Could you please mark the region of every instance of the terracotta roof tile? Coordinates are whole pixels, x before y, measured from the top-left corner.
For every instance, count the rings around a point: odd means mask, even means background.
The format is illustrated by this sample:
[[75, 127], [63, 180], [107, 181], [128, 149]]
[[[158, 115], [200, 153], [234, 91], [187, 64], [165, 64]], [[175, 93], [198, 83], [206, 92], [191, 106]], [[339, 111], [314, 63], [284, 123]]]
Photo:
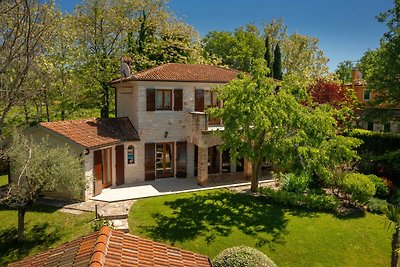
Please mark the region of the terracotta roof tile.
[[222, 83], [226, 83], [236, 78], [240, 71], [221, 67], [217, 66], [197, 64], [186, 64], [170, 63], [162, 65], [132, 74], [130, 77], [129, 77], [112, 81], [111, 83], [114, 83], [126, 81], [167, 81], [190, 82]]
[[44, 122], [39, 125], [67, 138], [76, 143], [90, 149], [119, 143], [125, 141], [138, 141], [139, 139], [138, 133], [128, 118], [89, 118], [91, 119], [50, 122]]
[[27, 266], [31, 267], [40, 266], [89, 266], [93, 267], [102, 266], [115, 266], [144, 267], [165, 266], [170, 267], [174, 266], [181, 267], [208, 267], [212, 266], [208, 257], [188, 251], [183, 250], [152, 241], [111, 229], [107, 227], [103, 227], [100, 231], [96, 232], [61, 245], [56, 248], [41, 253], [10, 265], [11, 266]]

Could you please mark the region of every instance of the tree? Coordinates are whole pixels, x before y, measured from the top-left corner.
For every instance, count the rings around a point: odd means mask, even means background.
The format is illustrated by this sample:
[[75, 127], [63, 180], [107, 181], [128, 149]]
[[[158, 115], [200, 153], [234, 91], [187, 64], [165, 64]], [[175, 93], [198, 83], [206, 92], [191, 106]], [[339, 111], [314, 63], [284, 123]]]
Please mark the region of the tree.
[[0, 134], [3, 129], [5, 120], [13, 107], [23, 103], [36, 94], [37, 92], [26, 86], [30, 81], [31, 74], [36, 60], [38, 56], [44, 53], [45, 44], [49, 37], [55, 20], [55, 15], [52, 2], [32, 0], [6, 0], [0, 2]]
[[[302, 84], [300, 80], [295, 80], [291, 77], [280, 82], [266, 76], [267, 71], [265, 60], [255, 60], [250, 75], [243, 75], [218, 89], [220, 99], [224, 103], [222, 108], [208, 110], [212, 118], [221, 118], [225, 126], [224, 131], [219, 132], [224, 142], [220, 149], [229, 151], [232, 159], [236, 160], [240, 158], [251, 160], [253, 173], [251, 187], [252, 192], [257, 191], [262, 161], [273, 163], [279, 169], [318, 175], [327, 179], [332, 175], [330, 170], [340, 163], [355, 158], [357, 153], [352, 149], [360, 144], [357, 139], [336, 135], [336, 122], [333, 116], [335, 111], [325, 104], [314, 107], [304, 105], [306, 94], [306, 84]], [[280, 89], [276, 90], [279, 85]]]
[[352, 76], [353, 62], [348, 60], [347, 60], [339, 63], [335, 72], [337, 75], [339, 79], [343, 84], [346, 83], [351, 83], [352, 81]]
[[266, 52], [265, 50], [264, 58], [266, 62], [268, 69], [270, 70], [269, 77], [272, 77], [273, 75], [273, 64], [271, 52], [271, 45], [270, 40], [268, 34], [266, 36], [265, 42], [265, 46]]
[[378, 102], [386, 102], [387, 105], [397, 106], [400, 101], [400, 81], [399, 77], [400, 69], [400, 62], [398, 58], [400, 47], [400, 0], [394, 0], [394, 7], [386, 12], [382, 13], [377, 17], [379, 22], [386, 22], [388, 30], [382, 38], [380, 47], [375, 50], [370, 50], [365, 53], [361, 59], [359, 66], [367, 82], [367, 88], [374, 91], [378, 92]]
[[396, 206], [392, 204], [388, 204], [386, 208], [383, 211], [386, 216], [387, 220], [388, 218], [387, 226], [389, 230], [392, 225], [394, 229], [394, 232], [392, 236], [391, 248], [392, 246], [391, 261], [391, 267], [396, 267], [398, 266], [400, 247], [400, 207]]
[[273, 78], [278, 80], [282, 80], [283, 76], [282, 70], [281, 53], [280, 47], [278, 42], [274, 50], [274, 51], [273, 72]]
[[80, 197], [83, 189], [83, 182], [84, 180], [82, 167], [79, 159], [70, 154], [68, 147], [61, 147], [51, 148], [46, 142], [36, 143], [18, 134], [15, 136], [11, 146], [6, 155], [9, 159], [11, 164], [11, 171], [15, 179], [8, 187], [2, 189], [0, 193], [0, 203], [18, 210], [18, 241], [23, 241], [24, 237], [24, 222], [25, 214], [36, 202], [40, 194], [46, 191], [57, 191], [68, 192], [74, 197]]

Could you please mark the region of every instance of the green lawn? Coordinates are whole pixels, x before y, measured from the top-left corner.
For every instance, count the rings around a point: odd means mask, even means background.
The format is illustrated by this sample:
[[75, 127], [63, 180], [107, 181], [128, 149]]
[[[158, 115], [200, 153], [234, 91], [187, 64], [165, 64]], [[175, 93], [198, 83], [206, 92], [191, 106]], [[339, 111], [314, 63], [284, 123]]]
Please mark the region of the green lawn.
[[6, 184], [8, 184], [8, 175], [6, 174], [2, 175], [0, 175], [0, 187]]
[[26, 241], [22, 244], [16, 243], [17, 231], [17, 212], [0, 205], [0, 266], [4, 266], [7, 263], [16, 261], [22, 259], [28, 255], [32, 255], [76, 238], [91, 232], [91, 221], [94, 216], [91, 212], [79, 215], [75, 215], [61, 212], [53, 207], [37, 205], [34, 210], [26, 213], [25, 218], [26, 228], [25, 233]]
[[130, 212], [129, 221], [130, 233], [146, 237], [157, 241], [174, 245], [178, 247], [207, 255], [212, 259], [222, 250], [231, 246], [244, 245], [254, 247], [264, 252], [280, 266], [390, 266], [390, 249], [391, 233], [385, 226], [383, 216], [367, 213], [360, 213], [345, 217], [339, 217], [331, 214], [307, 212], [285, 209], [279, 206], [266, 203], [263, 199], [241, 194], [234, 194], [227, 190], [215, 190], [188, 194], [172, 195], [141, 200], [134, 203]]

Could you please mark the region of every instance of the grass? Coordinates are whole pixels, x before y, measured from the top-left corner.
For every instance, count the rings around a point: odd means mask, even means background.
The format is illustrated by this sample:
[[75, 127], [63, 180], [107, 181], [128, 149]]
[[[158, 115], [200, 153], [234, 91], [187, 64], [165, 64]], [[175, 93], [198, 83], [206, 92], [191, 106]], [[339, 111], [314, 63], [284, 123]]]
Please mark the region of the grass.
[[91, 221], [94, 216], [92, 213], [86, 213], [79, 215], [70, 214], [59, 211], [57, 208], [43, 205], [37, 205], [32, 211], [28, 211], [25, 216], [25, 240], [22, 244], [16, 243], [17, 233], [17, 212], [4, 206], [0, 206], [0, 266], [4, 266], [8, 263], [20, 260], [26, 257], [56, 246], [92, 232], [91, 225]]
[[8, 175], [6, 174], [2, 175], [0, 175], [0, 187], [4, 185], [8, 184]]
[[239, 245], [245, 245], [259, 249], [273, 259], [278, 266], [388, 266], [390, 262], [390, 252], [391, 232], [384, 227], [384, 216], [367, 213], [358, 213], [342, 217], [326, 213], [306, 212], [299, 210], [289, 210], [277, 205], [271, 205], [261, 198], [240, 194], [235, 194], [225, 189], [186, 194], [172, 195], [146, 199], [135, 202], [130, 210], [129, 223], [130, 233], [207, 255], [212, 259], [221, 251], [226, 248]]

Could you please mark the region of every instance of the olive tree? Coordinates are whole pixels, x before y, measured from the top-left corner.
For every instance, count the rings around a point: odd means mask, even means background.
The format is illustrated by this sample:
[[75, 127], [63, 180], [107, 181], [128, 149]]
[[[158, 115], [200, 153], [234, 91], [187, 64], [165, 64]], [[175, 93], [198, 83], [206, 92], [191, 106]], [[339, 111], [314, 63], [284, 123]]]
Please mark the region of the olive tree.
[[72, 197], [80, 197], [82, 193], [83, 189], [84, 174], [80, 160], [71, 154], [68, 147], [50, 147], [46, 141], [40, 142], [34, 142], [30, 139], [18, 134], [14, 138], [6, 154], [10, 161], [11, 167], [11, 171], [13, 178], [11, 183], [8, 187], [3, 187], [0, 193], [0, 204], [4, 204], [18, 211], [18, 242], [23, 241], [24, 237], [24, 221], [25, 213], [36, 204], [38, 198], [44, 191], [60, 191], [70, 193]]

